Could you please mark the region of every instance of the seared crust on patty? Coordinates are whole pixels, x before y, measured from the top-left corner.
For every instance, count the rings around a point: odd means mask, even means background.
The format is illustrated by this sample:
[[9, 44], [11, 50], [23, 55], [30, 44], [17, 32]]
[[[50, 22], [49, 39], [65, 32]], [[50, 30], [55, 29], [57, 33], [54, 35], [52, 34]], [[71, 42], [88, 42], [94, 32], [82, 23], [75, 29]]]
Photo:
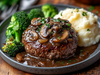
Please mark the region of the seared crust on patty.
[[67, 58], [73, 55], [74, 55], [75, 51], [76, 53], [77, 43], [78, 45], [77, 35], [74, 29], [72, 28], [70, 23], [68, 22], [70, 21], [59, 19], [45, 18], [47, 19], [41, 18], [35, 18], [31, 21], [31, 25], [29, 25], [29, 26], [24, 32], [22, 36], [22, 43], [24, 44], [26, 52], [30, 53], [30, 54], [35, 56], [40, 57], [51, 59], [56, 59]]

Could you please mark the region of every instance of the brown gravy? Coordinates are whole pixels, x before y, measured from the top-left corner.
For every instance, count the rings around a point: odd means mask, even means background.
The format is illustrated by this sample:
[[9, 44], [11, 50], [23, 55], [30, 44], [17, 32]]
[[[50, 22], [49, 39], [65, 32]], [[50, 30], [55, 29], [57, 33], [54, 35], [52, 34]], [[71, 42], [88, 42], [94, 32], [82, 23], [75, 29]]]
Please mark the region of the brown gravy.
[[95, 45], [87, 47], [78, 47], [74, 56], [70, 58], [66, 59], [52, 60], [43, 58], [35, 57], [25, 52], [19, 53], [18, 53], [14, 59], [17, 61], [26, 65], [34, 66], [39, 67], [57, 67], [61, 66], [70, 65], [76, 63], [77, 63], [84, 60], [90, 56], [90, 54], [91, 54], [95, 51], [98, 46], [98, 44]]

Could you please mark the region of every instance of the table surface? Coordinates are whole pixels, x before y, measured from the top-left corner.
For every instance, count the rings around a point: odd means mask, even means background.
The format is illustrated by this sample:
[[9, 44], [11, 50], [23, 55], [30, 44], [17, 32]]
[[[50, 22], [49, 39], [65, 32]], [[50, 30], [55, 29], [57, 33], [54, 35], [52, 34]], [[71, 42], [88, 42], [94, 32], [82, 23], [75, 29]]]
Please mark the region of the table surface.
[[[7, 63], [0, 57], [0, 75], [34, 75], [36, 74], [32, 74], [21, 71], [11, 66]], [[84, 69], [80, 70], [76, 72], [70, 73], [67, 75], [99, 75], [100, 73], [100, 60], [99, 60], [90, 66]], [[76, 6], [87, 9], [87, 7], [90, 7], [92, 5], [88, 5], [77, 2], [74, 0], [39, 0], [36, 4], [36, 5], [48, 3], [59, 4], [66, 4], [67, 6], [67, 4]], [[94, 10], [91, 12], [96, 13], [94, 12], [99, 11], [100, 12], [100, 6], [100, 5], [96, 5]], [[100, 16], [100, 13], [99, 13], [98, 12], [98, 16]]]

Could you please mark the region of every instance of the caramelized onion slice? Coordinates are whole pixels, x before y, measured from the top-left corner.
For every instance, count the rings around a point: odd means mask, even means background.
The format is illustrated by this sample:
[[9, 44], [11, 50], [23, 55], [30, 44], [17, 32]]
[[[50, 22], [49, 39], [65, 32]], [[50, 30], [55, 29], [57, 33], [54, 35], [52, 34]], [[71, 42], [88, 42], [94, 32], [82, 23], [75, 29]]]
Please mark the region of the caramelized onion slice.
[[60, 42], [66, 39], [67, 37], [68, 39], [69, 33], [67, 30], [64, 30], [62, 35], [59, 39], [59, 37], [53, 39], [52, 41], [55, 42]]

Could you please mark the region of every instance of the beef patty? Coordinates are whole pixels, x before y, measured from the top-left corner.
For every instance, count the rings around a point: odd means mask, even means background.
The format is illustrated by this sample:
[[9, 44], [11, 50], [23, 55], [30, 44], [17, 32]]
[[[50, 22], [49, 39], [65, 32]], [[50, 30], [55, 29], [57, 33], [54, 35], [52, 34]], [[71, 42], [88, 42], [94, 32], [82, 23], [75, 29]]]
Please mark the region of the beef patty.
[[47, 17], [49, 18], [33, 18], [31, 22], [31, 26], [30, 24], [29, 27], [23, 32], [22, 39], [22, 43], [24, 44], [26, 52], [27, 52], [32, 55], [34, 56], [46, 58], [51, 59], [58, 59], [67, 58], [73, 55], [74, 55], [75, 52], [77, 47], [78, 42], [78, 38], [76, 33], [74, 29], [71, 27], [71, 23], [67, 20], [59, 19], [61, 18], [55, 19], [54, 19]]

